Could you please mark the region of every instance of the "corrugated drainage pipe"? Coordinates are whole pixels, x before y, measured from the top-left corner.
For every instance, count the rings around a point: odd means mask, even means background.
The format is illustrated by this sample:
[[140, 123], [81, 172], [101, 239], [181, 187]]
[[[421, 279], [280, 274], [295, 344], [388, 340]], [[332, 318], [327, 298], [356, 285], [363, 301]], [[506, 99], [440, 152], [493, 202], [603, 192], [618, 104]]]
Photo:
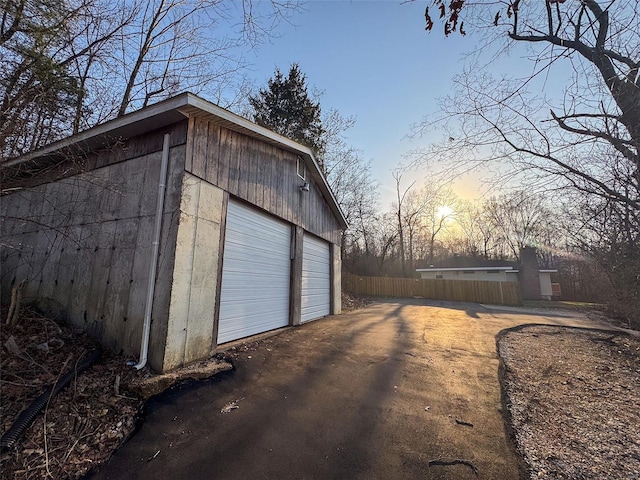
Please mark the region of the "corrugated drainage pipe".
[[47, 403], [75, 378], [86, 369], [101, 358], [102, 350], [98, 348], [87, 355], [63, 376], [61, 377], [30, 404], [18, 417], [7, 431], [0, 439], [0, 448], [4, 450], [12, 448], [17, 441], [24, 433]]
[[156, 272], [159, 254], [159, 245], [160, 241], [166, 184], [169, 157], [170, 139], [170, 134], [165, 134], [163, 144], [161, 169], [160, 176], [156, 209], [154, 234], [152, 245], [152, 259], [149, 272], [142, 338], [139, 362], [132, 366], [138, 370], [142, 369], [147, 364], [150, 333], [151, 318], [156, 280]]

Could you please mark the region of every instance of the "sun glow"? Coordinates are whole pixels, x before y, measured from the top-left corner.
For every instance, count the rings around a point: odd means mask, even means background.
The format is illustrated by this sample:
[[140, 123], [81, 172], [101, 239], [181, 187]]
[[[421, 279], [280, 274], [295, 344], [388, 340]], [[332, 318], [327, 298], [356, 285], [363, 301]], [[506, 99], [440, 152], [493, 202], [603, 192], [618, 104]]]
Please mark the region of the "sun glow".
[[453, 216], [454, 212], [454, 211], [451, 207], [444, 205], [438, 207], [436, 213], [438, 218], [449, 218]]

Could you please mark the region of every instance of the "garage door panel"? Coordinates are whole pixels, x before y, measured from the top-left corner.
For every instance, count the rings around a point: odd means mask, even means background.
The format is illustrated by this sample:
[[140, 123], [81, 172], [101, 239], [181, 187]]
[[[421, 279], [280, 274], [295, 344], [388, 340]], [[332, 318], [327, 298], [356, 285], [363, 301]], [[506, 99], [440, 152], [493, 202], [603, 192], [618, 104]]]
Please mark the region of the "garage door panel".
[[[261, 322], [261, 316], [251, 315], [249, 316], [245, 316], [234, 319], [234, 321], [228, 329], [226, 334], [229, 338], [236, 339], [242, 338], [253, 335], [259, 334], [273, 329], [271, 322]], [[224, 343], [222, 340], [220, 343]]]
[[289, 297], [274, 289], [270, 290], [268, 296], [253, 297], [249, 298], [246, 291], [246, 284], [244, 287], [235, 289], [235, 291], [228, 291], [225, 300], [226, 308], [230, 310], [239, 307], [232, 303], [239, 302], [248, 305], [258, 305], [262, 304], [265, 306], [265, 310], [273, 303], [282, 305], [282, 309], [285, 310], [284, 303], [287, 302]]
[[223, 263], [223, 270], [220, 300], [220, 312], [218, 332], [218, 343], [223, 343], [289, 325], [290, 281], [290, 252], [291, 230], [289, 225], [243, 204], [231, 201], [228, 206]]
[[265, 264], [272, 265], [276, 262], [283, 266], [289, 263], [289, 254], [285, 255], [278, 254], [268, 250], [268, 248], [255, 248], [237, 241], [231, 248], [240, 248], [244, 250], [242, 252], [234, 251], [232, 250], [228, 258], [235, 259], [242, 263], [259, 264]]
[[[248, 300], [252, 298], [271, 298], [274, 296], [283, 296], [288, 298], [287, 292], [283, 292], [282, 286], [278, 283], [283, 279], [277, 276], [266, 276], [260, 275], [260, 278], [246, 279], [242, 280], [228, 277], [225, 287], [225, 293], [232, 295], [235, 291], [244, 298]], [[250, 292], [252, 296], [248, 296], [247, 287], [255, 288], [261, 290], [258, 292]], [[233, 273], [244, 274], [243, 270], [238, 270]]]
[[[250, 263], [245, 266], [248, 268], [243, 268], [243, 266], [237, 265], [229, 268], [227, 272], [232, 273], [243, 274], [249, 271], [252, 276], [251, 282], [256, 283], [262, 283], [268, 285], [270, 284], [270, 280], [275, 279], [281, 279], [282, 275], [265, 271], [260, 272], [256, 274], [255, 270], [261, 268], [265, 268], [269, 266], [266, 264], [258, 264]], [[236, 282], [240, 285], [247, 285], [248, 278], [230, 278], [227, 284], [232, 285], [232, 282]], [[288, 268], [288, 264], [287, 266], [282, 266], [282, 268]]]
[[329, 244], [322, 240], [305, 233], [303, 241], [302, 290], [301, 313], [301, 321], [304, 322], [323, 317], [330, 314], [330, 253]]
[[[277, 311], [279, 307], [277, 301], [269, 302], [260, 301], [258, 302], [245, 302], [241, 305], [234, 305], [229, 308], [227, 314], [227, 318], [236, 320], [247, 319], [255, 319], [257, 324], [268, 324], [269, 322], [268, 318], [262, 312], [255, 308], [257, 306], [264, 310], [268, 310]], [[283, 309], [282, 308], [281, 313], [285, 314], [288, 312]]]

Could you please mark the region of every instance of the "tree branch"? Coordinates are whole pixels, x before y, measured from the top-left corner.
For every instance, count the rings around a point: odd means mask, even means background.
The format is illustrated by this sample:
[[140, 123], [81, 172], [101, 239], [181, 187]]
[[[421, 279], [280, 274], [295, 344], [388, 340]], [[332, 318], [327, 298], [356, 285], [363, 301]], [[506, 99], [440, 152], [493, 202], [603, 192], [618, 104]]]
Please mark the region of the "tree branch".
[[568, 174], [574, 175], [575, 177], [580, 178], [590, 184], [597, 186], [601, 192], [606, 193], [606, 196], [628, 205], [635, 209], [640, 209], [640, 201], [632, 199], [628, 196], [623, 195], [614, 190], [602, 181], [583, 171], [577, 169], [555, 157], [549, 153], [545, 154], [526, 148], [517, 146], [495, 123], [494, 127], [505, 143], [511, 147], [516, 152], [528, 154], [534, 157], [548, 160], [565, 171], [565, 178], [569, 179]]
[[574, 115], [563, 117], [557, 116], [552, 110], [549, 112], [560, 128], [571, 133], [598, 138], [605, 140], [608, 142], [626, 158], [635, 164], [638, 162], [638, 155], [631, 150], [628, 146], [632, 142], [629, 140], [624, 140], [607, 133], [590, 129], [582, 129], [570, 126], [563, 120], [566, 118], [576, 118], [580, 116]]

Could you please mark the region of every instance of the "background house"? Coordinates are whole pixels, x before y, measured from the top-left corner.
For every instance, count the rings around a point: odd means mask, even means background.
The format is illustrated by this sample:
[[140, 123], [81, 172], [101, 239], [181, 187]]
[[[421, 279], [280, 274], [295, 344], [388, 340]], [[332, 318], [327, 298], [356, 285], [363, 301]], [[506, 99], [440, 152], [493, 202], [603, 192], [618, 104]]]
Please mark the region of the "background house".
[[535, 248], [527, 247], [520, 250], [520, 262], [514, 262], [498, 260], [490, 260], [458, 256], [447, 259], [435, 266], [416, 270], [423, 279], [470, 280], [506, 282], [520, 282], [522, 299], [551, 299], [553, 294], [551, 278], [551, 274], [558, 270], [539, 268]]
[[341, 270], [340, 241], [347, 223], [310, 150], [193, 95], [186, 93], [106, 123], [22, 157], [4, 163], [0, 169], [2, 185], [1, 214], [1, 282], [3, 303], [8, 301], [12, 288], [25, 280], [25, 298], [48, 298], [59, 306], [70, 322], [84, 329], [116, 351], [137, 356], [143, 339], [146, 311], [150, 316], [148, 359], [154, 371], [163, 371], [209, 356], [218, 344], [340, 312]]

